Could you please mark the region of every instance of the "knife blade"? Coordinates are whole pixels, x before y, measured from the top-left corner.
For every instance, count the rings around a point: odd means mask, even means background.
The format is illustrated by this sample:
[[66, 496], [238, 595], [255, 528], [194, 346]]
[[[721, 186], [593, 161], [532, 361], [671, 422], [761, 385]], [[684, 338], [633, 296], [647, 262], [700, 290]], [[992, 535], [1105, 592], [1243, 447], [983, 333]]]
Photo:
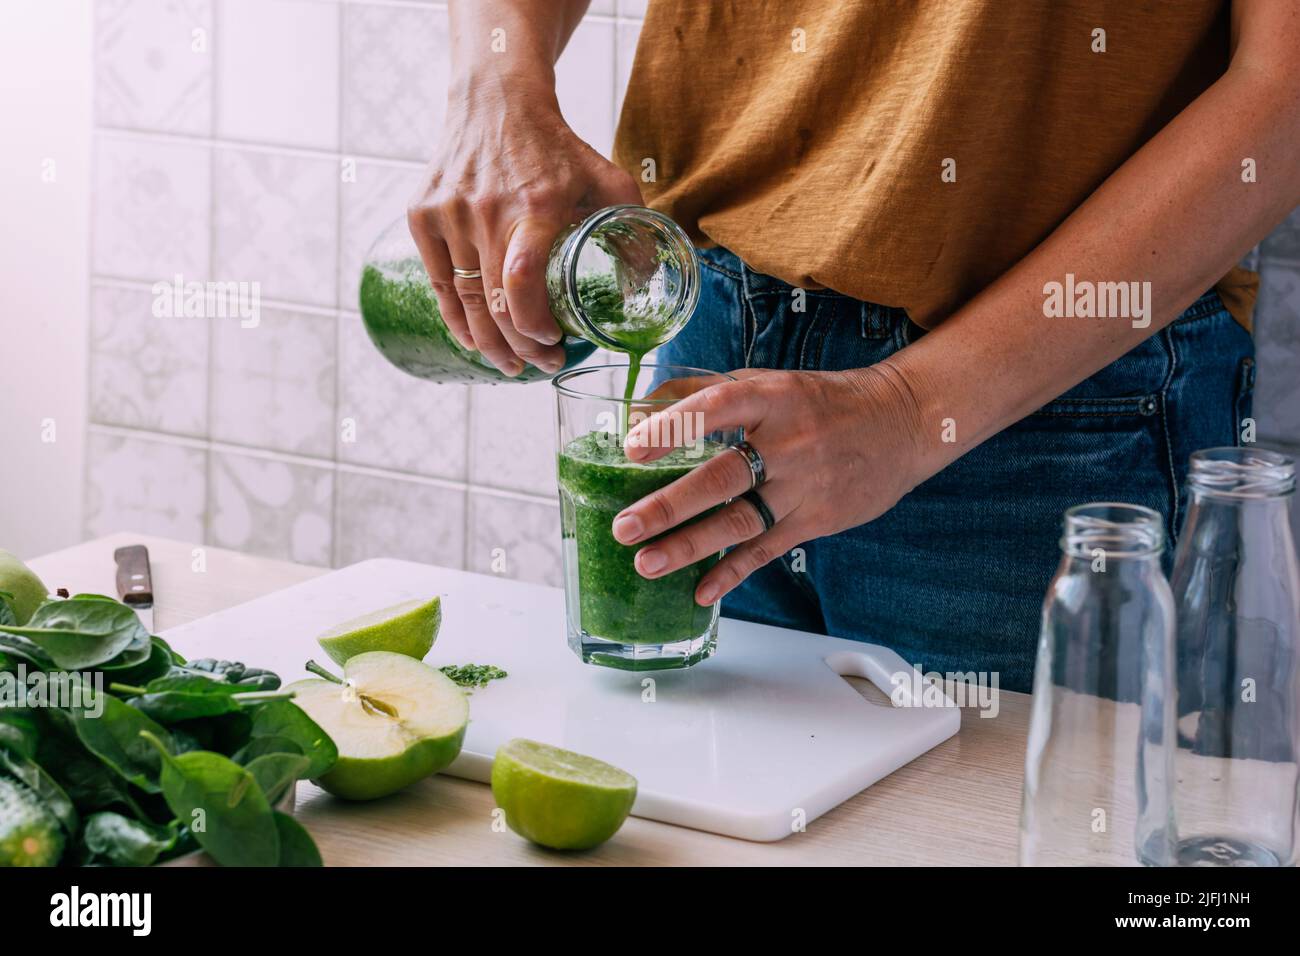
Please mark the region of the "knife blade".
[[154, 599], [148, 550], [144, 545], [133, 545], [119, 548], [113, 553], [117, 565], [116, 584], [120, 600], [134, 610], [148, 632], [154, 634], [153, 608]]

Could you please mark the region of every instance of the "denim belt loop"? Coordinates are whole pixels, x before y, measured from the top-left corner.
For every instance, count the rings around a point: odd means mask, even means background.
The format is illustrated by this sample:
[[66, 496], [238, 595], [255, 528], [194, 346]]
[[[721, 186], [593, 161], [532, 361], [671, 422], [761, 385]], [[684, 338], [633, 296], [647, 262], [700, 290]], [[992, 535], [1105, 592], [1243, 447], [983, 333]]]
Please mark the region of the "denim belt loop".
[[862, 338], [869, 339], [881, 339], [889, 336], [889, 323], [887, 319], [887, 310], [883, 307], [871, 302], [860, 302], [860, 333]]

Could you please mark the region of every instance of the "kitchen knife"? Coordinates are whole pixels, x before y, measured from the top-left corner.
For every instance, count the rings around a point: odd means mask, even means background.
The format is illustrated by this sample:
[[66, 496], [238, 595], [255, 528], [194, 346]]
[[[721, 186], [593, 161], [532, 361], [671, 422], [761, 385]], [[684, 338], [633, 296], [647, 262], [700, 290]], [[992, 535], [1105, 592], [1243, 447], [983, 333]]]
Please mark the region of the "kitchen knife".
[[119, 548], [113, 553], [117, 566], [116, 585], [120, 600], [134, 610], [149, 634], [154, 634], [153, 609], [154, 600], [148, 551], [144, 545], [133, 545]]

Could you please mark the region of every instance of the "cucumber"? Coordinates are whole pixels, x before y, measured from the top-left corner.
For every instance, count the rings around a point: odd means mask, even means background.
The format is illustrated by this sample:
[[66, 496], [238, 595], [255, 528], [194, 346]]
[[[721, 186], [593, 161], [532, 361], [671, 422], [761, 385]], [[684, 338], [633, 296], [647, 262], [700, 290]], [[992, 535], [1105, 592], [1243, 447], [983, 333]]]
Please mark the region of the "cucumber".
[[63, 853], [65, 839], [56, 816], [42, 804], [33, 792], [23, 785], [5, 776], [0, 776], [0, 866], [54, 866]]

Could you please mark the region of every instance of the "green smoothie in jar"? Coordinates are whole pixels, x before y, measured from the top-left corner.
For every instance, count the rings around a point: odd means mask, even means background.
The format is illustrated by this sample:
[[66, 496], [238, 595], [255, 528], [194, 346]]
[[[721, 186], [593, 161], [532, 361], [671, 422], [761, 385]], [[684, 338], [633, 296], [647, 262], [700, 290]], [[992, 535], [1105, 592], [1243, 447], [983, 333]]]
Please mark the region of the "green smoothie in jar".
[[[699, 296], [699, 265], [693, 246], [673, 220], [645, 207], [627, 205], [604, 208], [562, 231], [553, 244], [545, 274], [550, 309], [564, 333], [565, 371], [583, 361], [598, 347], [627, 354], [635, 361], [676, 335], [692, 315]], [[404, 218], [389, 226], [370, 249], [362, 271], [359, 300], [362, 318], [371, 341], [390, 362], [414, 376], [441, 383], [491, 384], [545, 380], [554, 376], [528, 364], [516, 378], [507, 377], [478, 352], [463, 348], [444, 324], [419, 253]]]

